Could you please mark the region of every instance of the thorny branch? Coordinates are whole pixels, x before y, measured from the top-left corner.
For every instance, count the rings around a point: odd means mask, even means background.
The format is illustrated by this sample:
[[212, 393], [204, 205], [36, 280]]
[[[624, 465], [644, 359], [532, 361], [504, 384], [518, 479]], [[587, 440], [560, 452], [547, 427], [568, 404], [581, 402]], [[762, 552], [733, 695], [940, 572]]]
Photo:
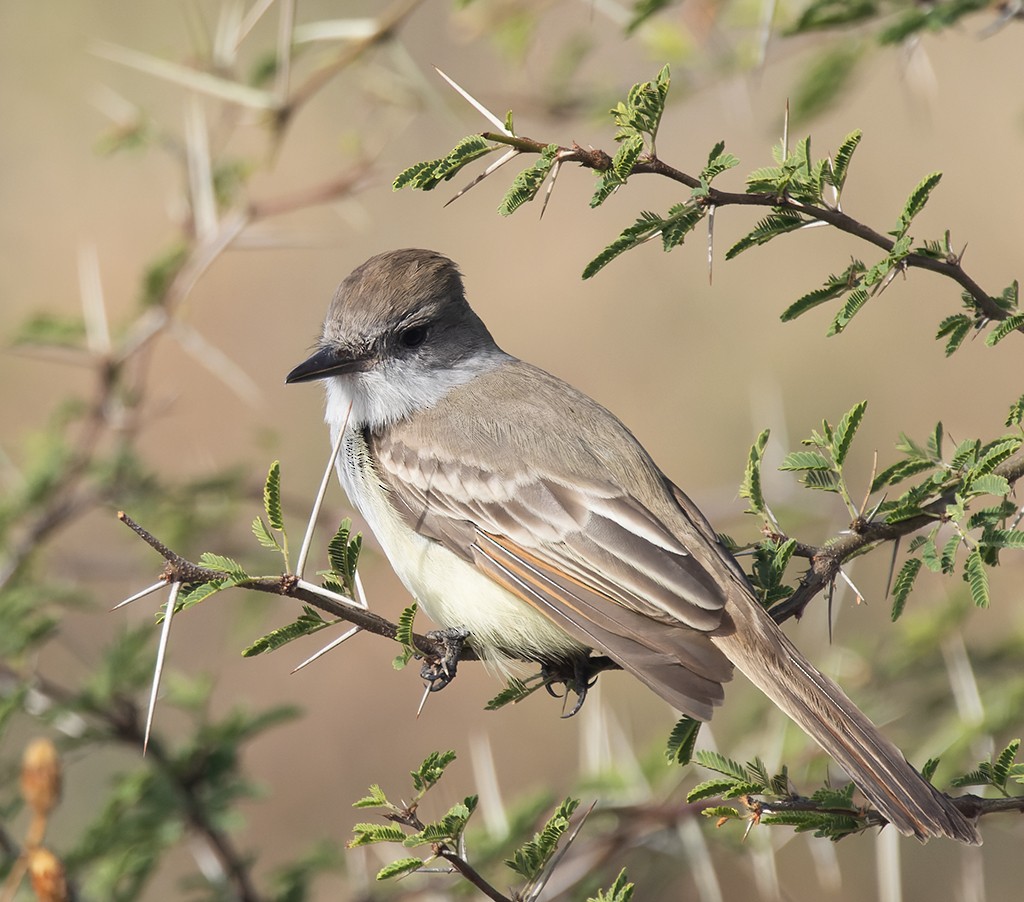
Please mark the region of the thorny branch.
[[[723, 191], [711, 186], [700, 202], [706, 207], [745, 206], [765, 207], [789, 210], [826, 223], [841, 231], [874, 245], [888, 253], [896, 242], [890, 237], [882, 234], [837, 208], [814, 205], [797, 201], [789, 197], [763, 193], [744, 193]], [[942, 259], [912, 253], [902, 259], [901, 266], [931, 271], [952, 279], [971, 296], [973, 303], [989, 319], [999, 321], [1006, 319], [1008, 315], [979, 284], [963, 270], [959, 257], [952, 256]], [[656, 174], [694, 189], [702, 187], [699, 179], [676, 168], [649, 154], [636, 161], [630, 174]], [[612, 165], [612, 157], [600, 149], [586, 149], [575, 143], [570, 147], [559, 148], [558, 158], [562, 163], [573, 162], [596, 171], [608, 171]], [[496, 132], [484, 132], [481, 136], [486, 140], [511, 147], [526, 153], [542, 153], [548, 145], [526, 137], [511, 136]]]

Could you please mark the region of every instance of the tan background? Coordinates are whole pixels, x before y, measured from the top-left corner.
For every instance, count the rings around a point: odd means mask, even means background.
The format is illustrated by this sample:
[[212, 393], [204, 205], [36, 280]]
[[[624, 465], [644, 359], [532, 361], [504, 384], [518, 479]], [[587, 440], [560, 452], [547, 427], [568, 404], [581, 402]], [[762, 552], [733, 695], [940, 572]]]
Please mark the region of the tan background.
[[[954, 286], [923, 272], [895, 282], [840, 338], [824, 340], [828, 311], [783, 326], [777, 316], [789, 302], [870, 249], [823, 230], [794, 236], [725, 264], [723, 251], [755, 221], [748, 212], [732, 208], [718, 213], [714, 285], [708, 286], [702, 235], [667, 257], [653, 244], [619, 259], [589, 283], [578, 280], [584, 264], [642, 209], [665, 210], [680, 197], [668, 182], [645, 179], [590, 213], [591, 173], [565, 170], [542, 223], [534, 205], [505, 220], [494, 213], [509, 175], [501, 174], [443, 210], [452, 187], [426, 195], [389, 189], [397, 170], [440, 153], [484, 123], [431, 72], [436, 63], [501, 114], [511, 105], [522, 135], [611, 148], [611, 127], [600, 118], [549, 118], [529, 99], [541, 91], [560, 42], [577, 33], [594, 44], [581, 81], [614, 97], [656, 72], [663, 57], [621, 42], [614, 25], [588, 4], [562, 4], [546, 13], [534, 46], [521, 63], [502, 53], [479, 24], [485, 2], [453, 17], [448, 4], [427, 3], [401, 31], [402, 54], [383, 51], [330, 87], [298, 120], [280, 159], [254, 180], [254, 198], [275, 196], [341, 171], [355, 132], [377, 156], [371, 181], [356, 197], [272, 222], [311, 246], [230, 253], [219, 259], [189, 299], [187, 321], [243, 368], [260, 388], [259, 403], [250, 407], [170, 342], [161, 344], [151, 385], [154, 413], [142, 447], [170, 478], [201, 475], [240, 457], [258, 478], [275, 456], [281, 458], [295, 544], [327, 450], [317, 387], [284, 387], [283, 375], [308, 352], [336, 281], [373, 252], [407, 245], [432, 246], [461, 262], [472, 301], [504, 347], [568, 379], [615, 410], [723, 531], [749, 539], [758, 526], [735, 497], [749, 444], [763, 426], [772, 426], [774, 461], [826, 416], [834, 420], [860, 399], [870, 403], [853, 470], [866, 480], [873, 448], [889, 463], [899, 429], [922, 439], [941, 416], [952, 439], [999, 434], [1008, 404], [1021, 394], [1019, 341], [992, 351], [973, 341], [948, 362], [929, 334], [960, 303]], [[290, 617], [292, 608], [239, 594], [217, 598], [176, 623], [170, 666], [217, 675], [213, 709], [297, 702], [307, 716], [255, 744], [245, 764], [270, 797], [245, 809], [244, 839], [269, 867], [325, 836], [344, 840], [356, 816], [348, 805], [374, 780], [401, 794], [408, 770], [432, 749], [452, 747], [462, 753], [438, 804], [452, 802], [474, 786], [469, 747], [487, 737], [506, 797], [546, 784], [564, 793], [587, 755], [598, 704], [573, 721], [559, 721], [557, 703], [541, 698], [499, 715], [480, 710], [498, 684], [472, 667], [415, 721], [420, 684], [413, 671], [393, 672], [392, 649], [366, 636], [296, 677], [287, 674], [308, 646], [244, 662], [237, 652], [255, 636]], [[0, 3], [0, 335], [38, 308], [72, 313], [78, 308], [76, 258], [82, 245], [96, 246], [112, 320], [131, 315], [143, 266], [166, 247], [180, 190], [177, 170], [157, 153], [99, 158], [93, 148], [107, 123], [92, 101], [110, 87], [143, 106], [171, 131], [181, 134], [182, 92], [90, 54], [95, 42], [106, 41], [184, 59], [189, 38], [178, 3]], [[848, 186], [846, 210], [883, 230], [891, 226], [909, 190], [932, 169], [947, 173], [916, 234], [952, 229], [956, 246], [968, 241], [967, 270], [994, 294], [1018, 275], [1024, 233], [1019, 30], [979, 42], [970, 26], [928, 41], [910, 64], [899, 49], [875, 52], [839, 108], [813, 124], [814, 150], [832, 149], [855, 126], [866, 131]], [[675, 68], [676, 92], [657, 145], [662, 158], [694, 172], [720, 137], [748, 168], [768, 163], [784, 102], [808, 49], [785, 43], [759, 78], [719, 78], [685, 96], [686, 65]], [[73, 683], [123, 624], [150, 618], [152, 602], [112, 616], [104, 608], [150, 581], [159, 563], [105, 513], [76, 524], [62, 535], [49, 566], [94, 593], [97, 609], [71, 616], [45, 662]], [[888, 627], [883, 561], [852, 570], [869, 603], [855, 609], [849, 592], [839, 595], [838, 645], [828, 650], [822, 604], [790, 633], [834, 669], [876, 718], [899, 718], [899, 687], [870, 686], [868, 668], [875, 647], [897, 645], [906, 626]], [[902, 843], [905, 898], [965, 898], [961, 885], [983, 886], [991, 899], [1011, 898], [1022, 828], [1010, 817], [986, 821], [983, 852]], [[0, 440], [16, 462], [22, 435], [44, 423], [58, 398], [88, 393], [79, 371], [3, 353], [0, 357]], [[805, 841], [774, 834], [785, 898], [875, 899], [874, 840], [858, 837], [838, 846], [842, 888], [819, 888]], [[613, 675], [602, 682], [602, 695], [640, 756], [663, 741], [673, 714], [628, 679]], [[107, 775], [135, 758], [125, 752], [72, 762], [61, 829], [71, 836], [87, 821]], [[969, 642], [1020, 628], [1021, 565], [1017, 562], [992, 575], [995, 610], [969, 619]], [[721, 750], [739, 759], [779, 752], [744, 744], [745, 724], [772, 719], [739, 681], [714, 729]], [[785, 477], [768, 476], [768, 492], [780, 514], [794, 501], [821, 514], [800, 536], [813, 542], [843, 527], [844, 514], [827, 496], [792, 496]], [[368, 550], [364, 572], [373, 605], [391, 617], [408, 601], [384, 563]], [[718, 860], [727, 898], [750, 896], [755, 859], [744, 851]], [[963, 590], [959, 580], [928, 580], [912, 600], [918, 611]], [[151, 899], [174, 898], [173, 873], [189, 863], [184, 849], [148, 893]], [[346, 15], [347, 4], [301, 3], [300, 20]], [[897, 721], [889, 730], [916, 762], [927, 750]], [[238, 152], [261, 148], [258, 128], [240, 132]], [[175, 712], [161, 708], [157, 727], [173, 738]], [[321, 899], [344, 897], [339, 882], [323, 881]], [[348, 511], [336, 487], [328, 502], [337, 517]], [[678, 886], [691, 893], [689, 866], [682, 863]], [[251, 42], [270, 47], [272, 21]], [[414, 104], [380, 101], [392, 89]], [[735, 172], [721, 184], [740, 189]]]

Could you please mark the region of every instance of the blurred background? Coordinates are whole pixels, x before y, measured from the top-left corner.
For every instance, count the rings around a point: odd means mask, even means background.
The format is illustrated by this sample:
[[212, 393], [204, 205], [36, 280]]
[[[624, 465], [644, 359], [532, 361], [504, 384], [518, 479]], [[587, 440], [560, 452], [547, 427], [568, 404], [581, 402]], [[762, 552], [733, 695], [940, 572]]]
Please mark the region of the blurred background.
[[[760, 527], [736, 495], [752, 440], [771, 427], [764, 492], [789, 534], [819, 543], [849, 524], [835, 496], [808, 492], [772, 467], [811, 430], [867, 399], [868, 412], [848, 467], [852, 485], [867, 487], [876, 450], [880, 467], [894, 461], [900, 430], [923, 442], [940, 418], [951, 441], [1001, 435], [1008, 406], [1021, 395], [1020, 353], [1012, 338], [993, 350], [971, 341], [949, 360], [932, 336], [940, 320], [961, 308], [956, 286], [926, 272], [898, 279], [837, 338], [825, 339], [830, 309], [783, 325], [780, 311], [857, 256], [874, 263], [870, 248], [820, 228], [724, 262], [724, 251], [760, 218], [740, 207], [717, 211], [713, 281], [709, 279], [703, 230], [667, 257], [656, 242], [625, 255], [584, 283], [582, 268], [645, 208], [662, 212], [685, 196], [666, 180], [638, 177], [596, 211], [587, 209], [594, 174], [566, 166], [541, 221], [537, 202], [504, 219], [495, 212], [518, 160], [449, 206], [443, 205], [482, 165], [428, 194], [390, 189], [397, 172], [491, 126], [434, 73], [437, 65], [501, 118], [511, 108], [519, 135], [615, 150], [608, 108], [671, 62], [673, 87], [657, 147], [662, 160], [696, 173], [719, 138], [743, 163], [718, 184], [741, 191], [744, 171], [770, 163], [787, 99], [797, 96], [824, 53], [847, 52], [857, 67], [820, 113], [790, 123], [822, 155], [856, 127], [865, 131], [844, 194], [844, 210], [883, 232], [892, 227], [908, 193], [930, 171], [946, 174], [914, 234], [937, 238], [948, 228], [970, 274], [993, 295], [1018, 276], [1024, 217], [1019, 27], [981, 36], [994, 11], [901, 46], [878, 47], [867, 30], [771, 40], [761, 65], [761, 5], [683, 2], [623, 36], [630, 7], [608, 2], [297, 3], [291, 92], [348, 51], [357, 56], [300, 105], [275, 139], [268, 112], [225, 100], [154, 59], [244, 82], [274, 54], [281, 22], [276, 4], [233, 44], [248, 3], [0, 2], [0, 335], [0, 462], [5, 493], [18, 492], [70, 398], [88, 406], [100, 391], [97, 370], [81, 353], [15, 343], [31, 317], [77, 318], [103, 308], [115, 344], [139, 323], [146, 287], [204, 227], [186, 176], [190, 148], [208, 145], [223, 196], [210, 237], [241, 209], [260, 214], [201, 268], [148, 348], [131, 396], [116, 401], [130, 422], [135, 452], [164, 494], [164, 505], [105, 497], [59, 524], [31, 564], [56, 590], [35, 604], [64, 611], [52, 639], [16, 663], [74, 691], [125, 630], [152, 623], [160, 594], [111, 615], [107, 608], [156, 579], [162, 561], [114, 519], [122, 506], [186, 555], [213, 550], [273, 572], [279, 563], [247, 536], [270, 461], [280, 459], [290, 538], [296, 547], [329, 450], [319, 386], [284, 386], [284, 375], [309, 352], [336, 283], [372, 253], [405, 246], [429, 246], [459, 261], [472, 302], [504, 349], [557, 373], [616, 412], [723, 533], [751, 542]], [[481, 791], [484, 820], [526, 796], [579, 794], [586, 804], [683, 800], [677, 785], [706, 777], [658, 761], [675, 713], [624, 675], [608, 674], [579, 717], [562, 721], [560, 703], [541, 695], [495, 714], [482, 709], [501, 684], [472, 665], [417, 718], [418, 666], [395, 672], [392, 645], [363, 635], [294, 676], [288, 673], [326, 634], [244, 661], [239, 651], [299, 612], [296, 604], [232, 590], [175, 619], [166, 680], [209, 677], [205, 716], [284, 704], [301, 706], [301, 717], [245, 745], [244, 771], [264, 795], [235, 809], [238, 846], [257, 853], [257, 878], [324, 840], [340, 847], [363, 814], [350, 806], [374, 782], [396, 798], [408, 793], [408, 772], [435, 748], [460, 754], [432, 802], [438, 815], [469, 792]], [[902, 621], [890, 625], [885, 551], [849, 568], [865, 603], [841, 587], [834, 600], [832, 644], [824, 598], [786, 629], [918, 763], [946, 750], [939, 783], [1019, 735], [1024, 721], [993, 650], [1022, 645], [1021, 563], [1011, 556], [991, 575], [993, 610], [971, 611], [963, 582], [924, 574]], [[715, 829], [702, 819], [649, 827], [635, 850], [607, 865], [606, 883], [626, 864], [643, 898], [872, 900], [902, 884], [906, 898], [1007, 899], [1019, 883], [1020, 817], [987, 817], [982, 850], [854, 837], [834, 846], [775, 830]], [[704, 742], [735, 759], [790, 763], [797, 786], [817, 786], [829, 766], [738, 677]], [[115, 774], [138, 766], [140, 750], [126, 744], [69, 748], [63, 805], [51, 824], [51, 845], [71, 848], [104, 803]], [[375, 853], [345, 852], [346, 872], [319, 877], [310, 899], [377, 898]], [[393, 620], [409, 600], [368, 535], [361, 569], [372, 608]], [[196, 870], [196, 846], [180, 842], [162, 862], [141, 898], [193, 898], [179, 881]], [[231, 471], [233, 489], [174, 510], [178, 489]], [[155, 731], [170, 748], [194, 715], [170, 703], [158, 706]], [[953, 705], [948, 674], [963, 660], [974, 661], [978, 698]], [[335, 524], [353, 513], [335, 484], [330, 487], [316, 566]], [[15, 714], [0, 751], [11, 762], [40, 723]], [[399, 889], [445, 899], [454, 879], [414, 877]], [[379, 17], [395, 15], [391, 38], [363, 48]]]

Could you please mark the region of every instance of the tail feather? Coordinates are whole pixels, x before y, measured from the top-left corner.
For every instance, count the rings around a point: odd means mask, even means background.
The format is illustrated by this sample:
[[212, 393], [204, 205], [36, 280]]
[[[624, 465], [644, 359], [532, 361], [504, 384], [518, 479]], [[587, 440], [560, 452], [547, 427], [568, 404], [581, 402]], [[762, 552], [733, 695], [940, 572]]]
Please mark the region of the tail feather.
[[872, 804], [902, 833], [924, 841], [933, 836], [943, 836], [979, 846], [982, 841], [975, 825], [916, 771], [892, 742], [888, 741], [833, 681], [819, 671], [786, 637], [760, 606], [747, 597], [727, 604], [726, 610], [734, 628], [715, 635], [712, 642], [763, 692], [842, 766]]

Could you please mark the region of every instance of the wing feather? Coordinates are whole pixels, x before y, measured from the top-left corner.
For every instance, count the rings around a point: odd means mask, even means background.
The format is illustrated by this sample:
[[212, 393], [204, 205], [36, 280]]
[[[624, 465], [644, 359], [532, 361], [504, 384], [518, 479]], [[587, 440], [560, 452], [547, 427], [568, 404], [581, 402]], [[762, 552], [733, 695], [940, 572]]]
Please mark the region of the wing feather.
[[731, 678], [732, 666], [707, 635], [720, 627], [725, 599], [717, 584], [680, 541], [651, 511], [610, 482], [559, 478], [513, 466], [501, 474], [387, 434], [369, 437], [379, 476], [399, 514], [420, 533], [438, 541], [552, 621], [585, 646], [606, 654], [684, 712], [706, 720], [723, 697], [722, 684]]

